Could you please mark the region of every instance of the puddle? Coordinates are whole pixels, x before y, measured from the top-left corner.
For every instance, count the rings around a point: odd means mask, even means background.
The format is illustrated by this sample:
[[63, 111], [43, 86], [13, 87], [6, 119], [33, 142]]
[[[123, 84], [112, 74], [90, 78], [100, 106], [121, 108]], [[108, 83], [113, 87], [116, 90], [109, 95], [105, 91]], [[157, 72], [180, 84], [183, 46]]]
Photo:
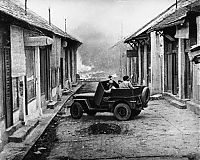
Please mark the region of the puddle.
[[122, 128], [118, 125], [113, 123], [95, 123], [86, 128], [80, 129], [82, 130], [80, 130], [75, 131], [81, 134], [95, 135], [102, 134], [120, 134], [122, 132]]

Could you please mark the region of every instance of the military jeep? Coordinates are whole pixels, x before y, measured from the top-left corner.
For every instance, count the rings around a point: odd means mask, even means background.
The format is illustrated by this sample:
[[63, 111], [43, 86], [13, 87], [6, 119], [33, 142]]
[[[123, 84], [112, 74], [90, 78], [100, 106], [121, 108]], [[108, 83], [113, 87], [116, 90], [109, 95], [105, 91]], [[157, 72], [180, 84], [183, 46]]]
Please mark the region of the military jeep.
[[114, 85], [116, 89], [111, 89], [110, 93], [106, 93], [108, 81], [103, 81], [99, 82], [95, 93], [85, 93], [75, 94], [73, 97], [73, 102], [71, 106], [70, 107], [70, 113], [73, 119], [79, 119], [82, 117], [83, 113], [87, 113], [88, 115], [93, 116], [98, 112], [112, 112], [116, 118], [118, 120], [123, 121], [128, 120], [132, 117], [134, 117], [140, 114], [141, 110], [142, 110], [147, 107], [147, 104], [150, 98], [150, 91], [148, 87], [144, 86], [134, 86], [134, 89], [123, 88], [119, 88], [119, 86], [114, 80]]

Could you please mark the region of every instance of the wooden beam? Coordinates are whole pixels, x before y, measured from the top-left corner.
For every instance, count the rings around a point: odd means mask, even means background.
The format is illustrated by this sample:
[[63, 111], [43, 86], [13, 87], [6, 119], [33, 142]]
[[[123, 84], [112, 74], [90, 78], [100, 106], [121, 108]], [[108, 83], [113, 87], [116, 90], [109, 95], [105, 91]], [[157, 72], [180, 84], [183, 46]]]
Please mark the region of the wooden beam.
[[38, 36], [36, 37], [29, 37], [25, 38], [25, 46], [34, 46], [32, 47], [37, 46], [44, 46], [51, 45], [53, 43], [53, 39], [49, 37], [45, 36]]
[[36, 105], [39, 116], [42, 116], [42, 112], [41, 97], [41, 86], [40, 88], [41, 84], [40, 65], [40, 51], [39, 47], [35, 47], [35, 58], [36, 74]]

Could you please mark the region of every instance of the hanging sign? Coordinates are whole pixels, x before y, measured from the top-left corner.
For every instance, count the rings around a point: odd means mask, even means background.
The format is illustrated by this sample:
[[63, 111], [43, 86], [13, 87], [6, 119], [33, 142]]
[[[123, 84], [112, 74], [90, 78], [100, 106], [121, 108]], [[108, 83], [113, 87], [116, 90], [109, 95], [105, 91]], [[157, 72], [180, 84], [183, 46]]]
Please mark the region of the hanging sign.
[[138, 57], [138, 53], [136, 49], [132, 50], [127, 50], [127, 57]]

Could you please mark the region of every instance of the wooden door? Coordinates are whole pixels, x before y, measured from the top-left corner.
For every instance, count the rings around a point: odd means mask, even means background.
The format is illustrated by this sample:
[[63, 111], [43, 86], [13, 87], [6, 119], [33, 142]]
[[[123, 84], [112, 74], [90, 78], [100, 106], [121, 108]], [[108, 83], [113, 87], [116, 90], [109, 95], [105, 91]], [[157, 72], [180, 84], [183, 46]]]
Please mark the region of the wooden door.
[[174, 52], [172, 55], [172, 92], [175, 96], [178, 92], [178, 59], [177, 52]]
[[172, 54], [168, 54], [167, 61], [168, 59], [168, 66], [167, 64], [168, 68], [167, 70], [168, 72], [167, 76], [168, 82], [168, 92], [172, 92], [172, 87], [173, 89], [172, 85], [173, 83], [172, 79], [173, 81], [172, 76], [172, 71], [173, 73], [172, 66]]
[[63, 79], [64, 75], [63, 77], [63, 58], [60, 58], [60, 80], [61, 88], [63, 89], [64, 88]]
[[166, 66], [167, 70], [167, 92], [169, 92], [175, 95], [178, 93], [178, 55], [177, 44], [176, 46], [177, 42], [176, 41], [174, 42], [169, 42], [165, 44], [167, 44], [166, 47], [167, 45], [166, 51], [166, 55], [165, 57], [167, 62], [164, 64], [168, 65]]
[[50, 95], [49, 96], [50, 88], [50, 72], [49, 68], [50, 68], [49, 60], [50, 60], [48, 47], [43, 47], [45, 48], [40, 48], [40, 67], [41, 83], [41, 93], [45, 95], [45, 99], [48, 100]]

